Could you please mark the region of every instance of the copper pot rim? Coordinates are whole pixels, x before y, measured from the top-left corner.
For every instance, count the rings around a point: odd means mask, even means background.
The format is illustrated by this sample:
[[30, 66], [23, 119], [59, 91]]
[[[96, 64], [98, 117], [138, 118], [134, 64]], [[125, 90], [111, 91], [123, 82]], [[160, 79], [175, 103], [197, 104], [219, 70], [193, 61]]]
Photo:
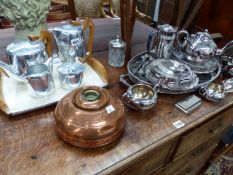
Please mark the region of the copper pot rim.
[[[116, 123], [118, 120], [118, 118], [114, 118], [113, 116], [113, 120], [110, 121], [102, 125], [89, 127], [84, 127], [80, 125], [75, 125], [75, 127], [78, 127], [84, 129], [90, 129], [94, 128], [92, 129], [96, 128], [96, 129], [101, 127], [104, 126], [111, 125], [112, 123]], [[58, 107], [58, 104], [57, 107], [55, 109], [55, 116], [58, 116], [59, 115], [61, 119], [59, 120], [63, 119], [66, 119], [65, 115], [66, 117], [66, 115], [62, 109]], [[123, 116], [125, 111], [125, 108], [123, 102], [122, 104], [122, 101], [120, 105], [122, 106], [121, 114], [119, 115]], [[71, 118], [75, 121], [79, 120], [75, 117], [73, 117]], [[55, 122], [58, 122], [59, 121], [57, 117], [56, 119], [57, 121]], [[61, 100], [59, 103], [62, 102]], [[119, 110], [118, 113], [120, 112]]]
[[[72, 102], [74, 106], [83, 110], [93, 111], [94, 110], [98, 110], [102, 108], [109, 102], [110, 96], [106, 89], [95, 86], [84, 86], [86, 87], [82, 87], [73, 92], [71, 99]], [[94, 101], [89, 101], [87, 106], [85, 103], [81, 103], [86, 101], [85, 100], [83, 97], [83, 93], [84, 95], [85, 91], [95, 91], [99, 93], [100, 94], [100, 98]], [[98, 104], [98, 106], [95, 106], [94, 108], [93, 104]]]
[[62, 130], [55, 125], [55, 128], [57, 135], [65, 141], [75, 146], [83, 148], [94, 148], [104, 146], [109, 144], [113, 142], [119, 138], [123, 134], [126, 123], [126, 120], [125, 120], [120, 129], [119, 129], [115, 132], [107, 137], [101, 139], [93, 140], [88, 140], [90, 141], [84, 140], [78, 139], [78, 138], [74, 136], [70, 136], [61, 131]]

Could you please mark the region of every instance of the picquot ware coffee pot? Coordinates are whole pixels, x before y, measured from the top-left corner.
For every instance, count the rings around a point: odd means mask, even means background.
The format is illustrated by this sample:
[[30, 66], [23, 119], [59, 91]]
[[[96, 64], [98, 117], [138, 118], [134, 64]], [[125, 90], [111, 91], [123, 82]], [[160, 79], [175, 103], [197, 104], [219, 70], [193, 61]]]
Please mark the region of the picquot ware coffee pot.
[[[50, 28], [48, 30], [52, 32], [56, 42], [58, 50], [58, 55], [61, 61], [64, 62], [77, 61], [77, 59], [81, 62], [85, 62], [85, 58], [89, 56], [91, 56], [92, 52], [94, 33], [94, 25], [91, 19], [87, 18], [82, 22], [82, 25], [80, 21], [72, 21], [68, 24], [63, 25]], [[87, 49], [86, 50], [86, 45], [84, 39], [84, 31], [89, 27], [90, 30], [89, 37], [87, 45]]]

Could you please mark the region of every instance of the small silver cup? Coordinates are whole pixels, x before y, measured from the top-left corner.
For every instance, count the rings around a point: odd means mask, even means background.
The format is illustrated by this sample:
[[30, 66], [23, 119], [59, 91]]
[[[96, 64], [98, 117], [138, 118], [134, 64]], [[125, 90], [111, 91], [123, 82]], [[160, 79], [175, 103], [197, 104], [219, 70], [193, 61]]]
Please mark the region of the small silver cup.
[[153, 88], [148, 85], [142, 84], [135, 84], [137, 85], [130, 86], [125, 94], [123, 94], [122, 99], [123, 102], [132, 108], [138, 110], [146, 110], [150, 109], [155, 106], [155, 105], [157, 102], [157, 92]]
[[215, 102], [218, 102], [222, 100], [225, 96], [225, 90], [223, 86], [218, 84], [212, 83], [210, 83], [206, 85], [200, 89], [199, 93], [203, 96], [208, 100]]
[[30, 95], [34, 96], [35, 97], [44, 97], [49, 95], [53, 93], [55, 87], [52, 75], [52, 63], [50, 62], [49, 66], [48, 66], [44, 64], [38, 64], [31, 66], [30, 67], [26, 69], [26, 73], [25, 73], [24, 77], [27, 81], [27, 87], [29, 91]]
[[82, 81], [83, 76], [83, 72], [85, 68], [84, 66], [78, 63], [74, 62], [68, 62], [64, 63], [58, 67], [59, 77], [60, 83], [63, 88], [68, 89], [73, 89], [79, 87]]

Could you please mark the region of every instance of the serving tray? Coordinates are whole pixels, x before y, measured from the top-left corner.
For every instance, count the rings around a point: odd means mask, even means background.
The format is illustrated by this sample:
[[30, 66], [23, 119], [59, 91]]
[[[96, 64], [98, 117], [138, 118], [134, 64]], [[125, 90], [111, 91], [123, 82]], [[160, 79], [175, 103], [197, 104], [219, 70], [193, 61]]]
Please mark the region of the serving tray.
[[[41, 108], [57, 103], [62, 97], [72, 90], [67, 90], [61, 87], [58, 76], [57, 67], [60, 63], [56, 63], [54, 66], [53, 75], [55, 86], [55, 91], [50, 96], [44, 97], [34, 97], [30, 96], [27, 90], [25, 83], [16, 80], [10, 77], [2, 76], [2, 80], [1, 82], [2, 86], [2, 90], [0, 96], [0, 109], [7, 114], [13, 116]], [[104, 68], [101, 63], [96, 60], [92, 58], [85, 64], [85, 71], [84, 71], [81, 86], [95, 85], [96, 86], [103, 87], [108, 85], [108, 81], [105, 75], [100, 74], [100, 66], [102, 73]]]
[[[152, 58], [147, 52], [143, 52], [135, 56], [129, 61], [127, 66], [128, 70], [128, 74], [127, 75], [130, 79], [132, 81], [135, 83], [141, 83], [148, 84], [152, 86], [153, 86], [147, 79], [146, 77], [143, 77], [143, 69], [145, 69], [148, 63], [149, 64], [150, 64], [149, 60], [153, 60], [155, 58]], [[219, 76], [221, 71], [221, 67], [219, 63], [217, 67], [213, 72], [206, 74], [196, 74], [199, 80], [196, 86], [194, 87], [189, 88], [185, 90], [173, 90], [165, 88], [160, 87], [159, 93], [172, 94], [181, 94], [186, 93], [193, 92], [197, 90], [201, 87], [213, 81]], [[125, 74], [123, 77], [126, 76]]]

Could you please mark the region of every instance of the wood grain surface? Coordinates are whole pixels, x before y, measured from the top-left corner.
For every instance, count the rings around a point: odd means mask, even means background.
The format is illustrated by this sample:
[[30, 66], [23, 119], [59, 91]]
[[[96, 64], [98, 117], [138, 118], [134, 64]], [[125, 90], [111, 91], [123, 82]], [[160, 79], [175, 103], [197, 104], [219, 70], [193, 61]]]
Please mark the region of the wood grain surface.
[[[174, 103], [191, 94], [177, 95], [158, 94], [158, 104], [150, 111], [144, 112], [134, 111], [126, 107], [125, 115], [127, 116], [126, 128], [121, 138], [116, 142], [107, 146], [95, 149], [82, 149], [71, 145], [65, 142], [56, 135], [54, 128], [54, 112], [55, 106], [53, 106], [38, 110], [12, 118], [0, 112], [0, 175], [18, 175], [33, 174], [37, 175], [92, 174], [118, 174], [126, 168], [154, 151], [176, 139], [180, 135], [220, 113], [227, 109], [233, 110], [233, 95], [229, 94], [221, 103], [212, 103], [205, 100], [201, 108], [188, 117], [174, 108]], [[119, 75], [127, 72], [126, 67], [120, 68], [115, 68], [111, 67], [107, 64], [108, 54], [108, 40], [112, 38], [120, 31], [119, 20], [103, 19], [94, 21], [96, 30], [95, 35], [94, 50], [93, 57], [97, 58], [107, 69], [109, 73], [110, 89], [120, 97], [128, 89], [119, 83]], [[148, 34], [152, 29], [139, 22], [136, 21], [132, 44], [132, 55], [138, 54], [146, 49], [145, 47]], [[4, 52], [4, 47], [13, 40], [13, 29], [0, 31], [0, 53]], [[185, 126], [179, 129], [175, 128], [172, 123], [178, 120], [184, 122]]]

